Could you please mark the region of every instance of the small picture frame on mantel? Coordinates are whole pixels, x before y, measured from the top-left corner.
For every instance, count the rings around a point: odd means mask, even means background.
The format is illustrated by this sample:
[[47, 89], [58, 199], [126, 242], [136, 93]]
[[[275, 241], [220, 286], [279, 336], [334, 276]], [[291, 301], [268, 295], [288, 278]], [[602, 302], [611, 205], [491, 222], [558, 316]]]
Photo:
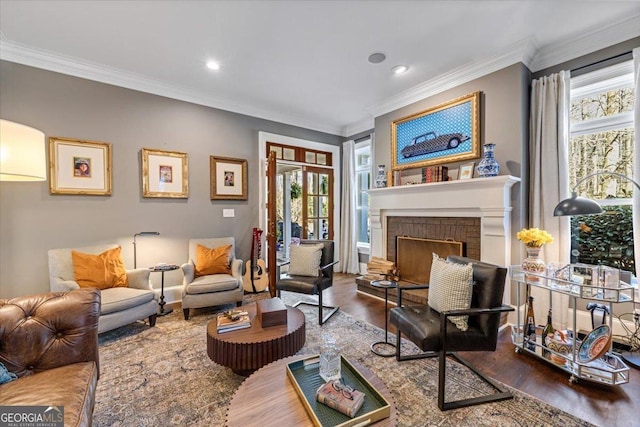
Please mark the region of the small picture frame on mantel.
[[475, 162], [470, 162], [468, 163], [460, 166], [458, 179], [463, 180], [472, 179], [474, 174]]

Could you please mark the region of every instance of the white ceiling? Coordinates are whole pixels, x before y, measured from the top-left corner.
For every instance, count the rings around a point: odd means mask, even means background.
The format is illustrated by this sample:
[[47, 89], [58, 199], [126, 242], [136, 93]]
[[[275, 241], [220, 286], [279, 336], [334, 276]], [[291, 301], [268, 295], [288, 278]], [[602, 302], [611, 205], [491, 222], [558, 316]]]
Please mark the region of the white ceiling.
[[[533, 72], [640, 35], [640, 2], [632, 1], [292, 1], [28, 1], [0, 0], [0, 59], [25, 64], [240, 113], [345, 136], [373, 127], [374, 117], [522, 60]], [[368, 64], [367, 57], [374, 52], [384, 52], [388, 59], [380, 64]], [[392, 66], [406, 63], [411, 69], [403, 75], [391, 75]], [[210, 58], [222, 63], [218, 73], [206, 69], [205, 64]]]

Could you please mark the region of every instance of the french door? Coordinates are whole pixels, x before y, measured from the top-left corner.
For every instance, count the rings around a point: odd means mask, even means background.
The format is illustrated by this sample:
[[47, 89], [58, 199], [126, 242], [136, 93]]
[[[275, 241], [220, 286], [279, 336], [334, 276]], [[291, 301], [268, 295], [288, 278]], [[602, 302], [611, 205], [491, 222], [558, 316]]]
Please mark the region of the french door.
[[321, 240], [333, 240], [334, 233], [333, 214], [333, 195], [331, 190], [333, 187], [333, 170], [329, 168], [325, 168], [314, 166], [303, 166], [302, 170], [303, 172], [302, 177], [303, 183], [302, 187], [303, 207], [302, 213], [303, 221], [302, 237], [306, 239]]
[[[264, 204], [265, 220], [264, 227], [267, 231], [265, 236], [267, 251], [267, 267], [270, 291], [274, 296], [277, 271], [277, 263], [288, 261], [290, 244], [297, 239], [335, 240], [339, 229], [335, 211], [339, 205], [339, 201], [334, 201], [335, 186], [339, 184], [339, 176], [334, 177], [335, 162], [339, 163], [339, 149], [310, 141], [299, 142], [287, 137], [260, 133], [261, 149], [265, 149], [266, 176], [261, 177], [261, 200]], [[282, 138], [294, 144], [271, 141]]]
[[276, 261], [276, 183], [276, 157], [274, 152], [270, 152], [268, 157], [266, 174], [267, 176], [267, 231], [266, 235], [267, 247], [267, 258], [269, 285], [269, 291], [272, 298], [276, 297], [277, 266]]

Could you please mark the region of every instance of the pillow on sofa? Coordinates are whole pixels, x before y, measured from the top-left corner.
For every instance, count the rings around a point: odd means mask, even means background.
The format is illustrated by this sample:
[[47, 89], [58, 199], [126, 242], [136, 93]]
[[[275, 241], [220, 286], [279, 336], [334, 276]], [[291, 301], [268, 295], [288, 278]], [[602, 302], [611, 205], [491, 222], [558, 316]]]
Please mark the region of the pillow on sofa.
[[0, 363], [0, 384], [3, 384], [14, 380], [18, 378], [16, 374], [11, 372], [6, 368], [4, 364]]
[[320, 266], [323, 244], [301, 244], [299, 245], [290, 245], [290, 254], [289, 275], [308, 276], [318, 276], [318, 270]]
[[89, 288], [106, 289], [114, 287], [127, 287], [128, 283], [125, 266], [121, 254], [121, 246], [117, 247], [97, 255], [78, 252], [73, 250], [71, 251], [75, 280], [81, 288]]
[[229, 274], [231, 271], [230, 266], [232, 245], [227, 245], [212, 249], [198, 244], [196, 252], [195, 269], [195, 275], [196, 277], [200, 276], [218, 274]]
[[[472, 264], [461, 264], [449, 262], [439, 257], [437, 254], [433, 253], [433, 262], [431, 268], [428, 297], [428, 305], [433, 309], [439, 312], [450, 310], [465, 309], [470, 308], [472, 296], [472, 281], [473, 273]], [[453, 316], [447, 318], [455, 324], [458, 329], [465, 331], [468, 329], [468, 316]]]

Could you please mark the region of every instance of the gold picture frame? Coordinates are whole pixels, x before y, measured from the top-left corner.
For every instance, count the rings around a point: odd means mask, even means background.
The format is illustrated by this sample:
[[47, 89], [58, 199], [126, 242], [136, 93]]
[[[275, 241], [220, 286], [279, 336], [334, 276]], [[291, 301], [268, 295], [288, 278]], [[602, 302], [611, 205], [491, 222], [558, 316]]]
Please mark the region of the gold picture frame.
[[189, 198], [188, 173], [188, 159], [186, 153], [174, 151], [167, 151], [143, 148], [141, 151], [142, 161], [142, 183], [143, 197], [148, 198]]
[[248, 200], [247, 181], [247, 160], [215, 156], [210, 156], [210, 200]]
[[100, 142], [58, 137], [49, 137], [49, 168], [50, 176], [49, 185], [50, 193], [54, 195], [112, 195], [112, 155], [111, 144]]
[[460, 170], [458, 179], [463, 180], [472, 179], [474, 175], [475, 166], [475, 162], [471, 162], [460, 166]]
[[481, 92], [478, 91], [436, 106], [427, 110], [392, 122], [391, 128], [392, 150], [392, 170], [398, 170], [443, 164], [476, 158], [480, 157], [480, 100]]

